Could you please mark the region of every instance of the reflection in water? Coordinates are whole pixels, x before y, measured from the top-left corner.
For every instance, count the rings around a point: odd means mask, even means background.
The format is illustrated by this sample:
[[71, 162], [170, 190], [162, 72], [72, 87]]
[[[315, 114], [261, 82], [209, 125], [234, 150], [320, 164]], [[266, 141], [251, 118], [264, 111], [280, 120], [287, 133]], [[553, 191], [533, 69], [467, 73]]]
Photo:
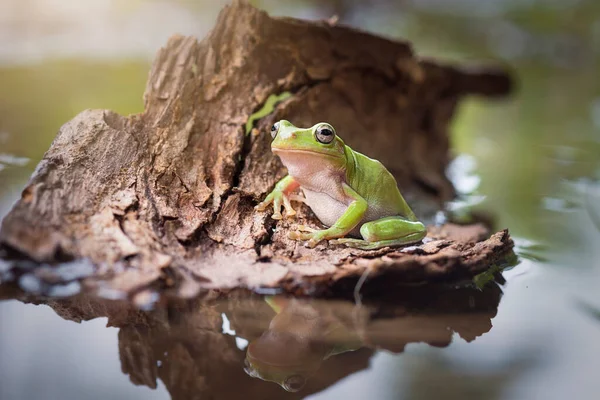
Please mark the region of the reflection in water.
[[[289, 391], [290, 398], [301, 398], [321, 391], [348, 375], [367, 368], [375, 350], [383, 349], [395, 353], [402, 352], [408, 343], [424, 342], [437, 347], [449, 346], [454, 331], [468, 342], [491, 330], [491, 320], [496, 314], [501, 292], [500, 287], [492, 282], [483, 291], [473, 287], [449, 288], [438, 286], [407, 287], [400, 292], [383, 295], [377, 300], [359, 307], [350, 302], [276, 297], [263, 298], [245, 293], [234, 293], [227, 298], [163, 302], [152, 311], [140, 311], [128, 303], [81, 296], [65, 299], [34, 298], [8, 288], [0, 289], [0, 298], [17, 298], [22, 301], [48, 304], [63, 319], [78, 321], [107, 317], [107, 326], [118, 327], [119, 356], [122, 370], [134, 384], [155, 388], [160, 378], [174, 399], [216, 398], [221, 399], [237, 399], [242, 392], [252, 399], [280, 399], [285, 393], [279, 386], [266, 381], [276, 382]], [[250, 343], [245, 350], [241, 339]]]
[[306, 301], [277, 296], [265, 299], [272, 309], [277, 313], [272, 319], [267, 330], [249, 344], [246, 354], [246, 372], [250, 376], [277, 383], [290, 392], [297, 392], [306, 384], [306, 380], [318, 371], [323, 361], [334, 355], [358, 349], [363, 346], [360, 333], [344, 324], [335, 314], [332, 310], [325, 310], [313, 301]]
[[24, 157], [18, 157], [10, 154], [0, 153], [0, 171], [11, 165], [18, 166], [26, 166], [29, 161], [30, 160]]

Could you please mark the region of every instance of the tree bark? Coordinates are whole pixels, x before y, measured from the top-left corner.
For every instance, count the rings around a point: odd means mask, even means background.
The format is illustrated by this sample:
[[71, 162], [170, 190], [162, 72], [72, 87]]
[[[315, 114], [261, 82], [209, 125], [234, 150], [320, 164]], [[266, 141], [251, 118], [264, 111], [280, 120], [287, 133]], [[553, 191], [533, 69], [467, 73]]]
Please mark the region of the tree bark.
[[[212, 32], [200, 42], [190, 37], [175, 36], [160, 50], [152, 67], [144, 95], [145, 112], [127, 117], [105, 110], [86, 110], [63, 126], [17, 202], [2, 224], [0, 239], [3, 257], [51, 264], [82, 259], [91, 261], [93, 272], [76, 278], [89, 290], [108, 289], [130, 295], [149, 289], [170, 290], [180, 296], [192, 296], [200, 290], [241, 287], [279, 289], [300, 294], [325, 295], [350, 287], [368, 269], [369, 277], [392, 276], [399, 283], [463, 279], [484, 271], [510, 253], [513, 244], [506, 230], [490, 236], [482, 226], [461, 228], [456, 226], [432, 227], [426, 245], [367, 252], [323, 245], [311, 250], [286, 238], [292, 221], [273, 221], [267, 212], [254, 212], [253, 207], [286, 172], [283, 166], [270, 150], [269, 126], [282, 117], [299, 126], [309, 126], [318, 121], [329, 121], [351, 147], [383, 162], [395, 176], [404, 195], [420, 217], [425, 218], [454, 196], [454, 189], [444, 173], [450, 159], [448, 126], [458, 100], [467, 95], [501, 96], [510, 92], [510, 80], [504, 71], [489, 69], [463, 69], [417, 58], [408, 43], [389, 40], [346, 27], [281, 18], [273, 18], [240, 0], [223, 9]], [[270, 95], [288, 91], [293, 94], [246, 134], [244, 127], [250, 115], [260, 109]], [[30, 268], [30, 263], [11, 261], [11, 277], [22, 277], [24, 263], [28, 274], [45, 282], [62, 280], [54, 267]], [[299, 218], [305, 223], [319, 225], [308, 208], [300, 207]]]

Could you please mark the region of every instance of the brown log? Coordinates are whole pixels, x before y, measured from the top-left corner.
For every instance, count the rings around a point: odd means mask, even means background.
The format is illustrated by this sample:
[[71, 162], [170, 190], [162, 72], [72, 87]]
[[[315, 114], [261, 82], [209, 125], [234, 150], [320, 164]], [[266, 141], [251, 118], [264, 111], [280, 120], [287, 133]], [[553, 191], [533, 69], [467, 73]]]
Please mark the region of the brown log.
[[[394, 41], [346, 27], [284, 18], [273, 18], [240, 0], [223, 9], [212, 32], [200, 42], [190, 37], [175, 36], [160, 50], [152, 67], [144, 96], [145, 112], [127, 117], [105, 110], [86, 110], [62, 127], [18, 201], [3, 222], [0, 234], [0, 256], [54, 265], [64, 261], [88, 259], [94, 270], [82, 281], [87, 289], [114, 290], [131, 295], [149, 289], [173, 289], [179, 296], [192, 296], [202, 289], [247, 288], [276, 288], [300, 294], [330, 294], [352, 286], [367, 269], [370, 278], [386, 275], [398, 283], [464, 279], [485, 270], [511, 252], [512, 242], [506, 230], [490, 236], [480, 226], [460, 228], [454, 226], [430, 228], [429, 243], [414, 247], [366, 252], [321, 244], [312, 250], [286, 238], [292, 221], [276, 221], [252, 208], [286, 172], [271, 150], [268, 129], [273, 122], [284, 117], [299, 126], [309, 126], [318, 121], [329, 121], [351, 147], [383, 162], [395, 176], [404, 195], [421, 218], [426, 218], [454, 196], [454, 189], [444, 173], [450, 159], [448, 126], [459, 98], [471, 94], [501, 96], [510, 92], [510, 78], [498, 69], [463, 69], [418, 59], [408, 43]], [[246, 134], [244, 126], [270, 95], [288, 91], [293, 94]], [[29, 268], [27, 273], [43, 283], [62, 280], [54, 267]], [[302, 207], [298, 217], [306, 223], [318, 224], [309, 209]], [[12, 278], [23, 276], [23, 261], [11, 262]]]

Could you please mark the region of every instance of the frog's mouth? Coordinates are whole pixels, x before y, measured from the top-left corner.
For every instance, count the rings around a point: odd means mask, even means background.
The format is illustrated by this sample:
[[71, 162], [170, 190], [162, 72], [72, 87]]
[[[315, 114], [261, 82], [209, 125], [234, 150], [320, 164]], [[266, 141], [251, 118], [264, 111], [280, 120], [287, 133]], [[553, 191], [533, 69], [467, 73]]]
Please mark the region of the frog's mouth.
[[272, 146], [272, 151], [276, 154], [281, 155], [278, 153], [290, 154], [294, 154], [305, 155], [309, 156], [322, 155], [332, 159], [340, 159], [344, 157], [336, 152], [315, 150], [313, 149], [291, 149], [279, 147]]

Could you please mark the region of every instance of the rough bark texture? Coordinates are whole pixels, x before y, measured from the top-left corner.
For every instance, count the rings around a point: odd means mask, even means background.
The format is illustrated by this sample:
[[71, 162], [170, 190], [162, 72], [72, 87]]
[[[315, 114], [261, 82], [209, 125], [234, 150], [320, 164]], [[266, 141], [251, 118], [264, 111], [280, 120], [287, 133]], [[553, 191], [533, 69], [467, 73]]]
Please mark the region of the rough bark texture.
[[[239, 0], [223, 10], [213, 31], [202, 42], [190, 37], [173, 37], [159, 53], [149, 74], [143, 114], [124, 117], [107, 110], [86, 110], [63, 126], [10, 214], [3, 220], [0, 239], [5, 257], [14, 255], [45, 264], [81, 258], [91, 260], [95, 271], [84, 282], [89, 288], [117, 290], [131, 295], [150, 287], [173, 287], [182, 296], [191, 296], [203, 288], [268, 287], [306, 294], [327, 294], [353, 283], [368, 269], [370, 277], [391, 273], [400, 283], [464, 278], [485, 270], [508, 254], [513, 244], [505, 230], [486, 239], [485, 229], [450, 226], [430, 229], [430, 242], [418, 247], [370, 252], [322, 246], [310, 250], [286, 238], [291, 221], [276, 222], [252, 208], [286, 171], [270, 150], [269, 126], [283, 117], [302, 127], [323, 120], [330, 122], [351, 147], [383, 162], [393, 172], [404, 195], [421, 218], [454, 196], [453, 187], [444, 174], [449, 158], [448, 125], [458, 100], [465, 95], [503, 96], [510, 90], [510, 80], [503, 72], [490, 70], [465, 70], [418, 59], [407, 43], [392, 41], [348, 28], [285, 18], [273, 18]], [[288, 91], [294, 93], [246, 135], [244, 126], [250, 115], [261, 107], [269, 95]], [[309, 224], [318, 224], [308, 209], [301, 207], [299, 217]], [[53, 275], [50, 266], [44, 276]]]
[[[231, 293], [225, 301], [212, 295], [201, 299], [168, 302], [157, 306], [151, 311], [142, 311], [127, 302], [108, 301], [92, 296], [78, 296], [63, 300], [36, 298], [0, 287], [0, 298], [16, 298], [24, 302], [49, 305], [62, 318], [77, 322], [103, 317], [107, 317], [107, 326], [119, 328], [118, 349], [121, 370], [135, 384], [156, 388], [158, 380], [162, 381], [173, 399], [238, 399], [243, 392], [246, 399], [298, 399], [323, 390], [351, 374], [368, 368], [371, 356], [380, 349], [395, 353], [402, 352], [407, 344], [422, 342], [438, 347], [448, 346], [456, 333], [469, 343], [492, 329], [491, 320], [496, 314], [501, 295], [500, 287], [491, 283], [482, 290], [471, 288], [446, 288], [440, 285], [414, 287], [373, 300], [360, 307], [351, 302], [277, 298], [282, 310], [277, 314], [259, 297], [240, 292]], [[254, 344], [266, 339], [271, 350], [286, 349], [280, 353], [283, 360], [294, 365], [305, 365], [306, 385], [296, 394], [286, 394], [278, 385], [251, 377], [244, 373], [246, 350], [237, 347], [236, 336]], [[329, 349], [342, 346], [350, 351], [327, 357]], [[227, 317], [235, 334], [223, 331], [223, 314]], [[298, 326], [311, 326], [307, 332], [299, 336]]]

